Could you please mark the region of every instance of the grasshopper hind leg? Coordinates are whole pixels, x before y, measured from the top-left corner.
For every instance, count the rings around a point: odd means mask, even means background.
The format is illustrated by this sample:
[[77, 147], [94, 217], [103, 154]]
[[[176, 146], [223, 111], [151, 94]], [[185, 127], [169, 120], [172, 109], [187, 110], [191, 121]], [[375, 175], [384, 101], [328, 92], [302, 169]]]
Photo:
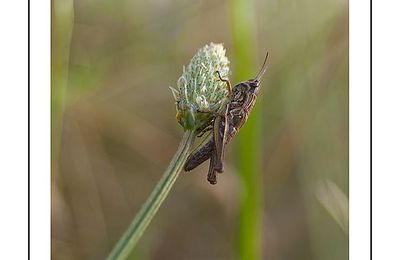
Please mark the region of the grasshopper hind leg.
[[214, 128], [213, 132], [214, 134], [215, 152], [216, 156], [215, 154], [214, 170], [220, 173], [223, 173], [224, 169], [224, 165], [223, 164], [224, 158], [228, 132], [229, 128], [228, 118], [227, 114], [229, 109], [229, 104], [227, 104], [224, 112], [223, 115], [217, 116], [214, 121]]
[[216, 158], [216, 154], [214, 150], [210, 159], [210, 164], [208, 173], [207, 178], [210, 184], [214, 185], [217, 184], [217, 177], [216, 172], [214, 166]]

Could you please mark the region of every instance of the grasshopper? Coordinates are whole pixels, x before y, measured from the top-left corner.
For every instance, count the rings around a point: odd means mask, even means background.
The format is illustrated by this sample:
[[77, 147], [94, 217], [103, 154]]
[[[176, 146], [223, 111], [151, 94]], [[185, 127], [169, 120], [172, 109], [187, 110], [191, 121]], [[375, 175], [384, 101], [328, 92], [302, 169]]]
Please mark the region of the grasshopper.
[[221, 112], [216, 114], [213, 119], [199, 130], [199, 137], [208, 132], [207, 137], [203, 140], [197, 148], [192, 151], [185, 163], [184, 168], [185, 171], [191, 171], [205, 161], [210, 159], [210, 164], [207, 179], [210, 184], [217, 184], [217, 178], [216, 172], [221, 173], [224, 171], [223, 163], [226, 146], [229, 141], [235, 136], [246, 121], [255, 103], [259, 92], [260, 80], [267, 68], [266, 64], [268, 56], [268, 51], [261, 69], [255, 78], [239, 83], [232, 88], [229, 79], [223, 79], [217, 70], [218, 80], [226, 83], [228, 90], [228, 101], [223, 107]]

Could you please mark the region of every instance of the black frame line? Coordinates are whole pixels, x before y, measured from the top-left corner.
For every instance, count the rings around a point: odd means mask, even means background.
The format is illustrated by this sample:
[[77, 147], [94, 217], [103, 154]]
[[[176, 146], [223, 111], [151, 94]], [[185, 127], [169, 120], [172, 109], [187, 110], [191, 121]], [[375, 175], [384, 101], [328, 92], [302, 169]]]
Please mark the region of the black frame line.
[[370, 259], [372, 260], [372, 255], [373, 251], [372, 244], [373, 246], [372, 231], [372, 207], [373, 209], [372, 198], [373, 189], [372, 180], [372, 160], [373, 156], [372, 149], [372, 119], [373, 121], [372, 114], [372, 107], [373, 103], [372, 96], [372, 73], [373, 69], [372, 62], [372, 32], [373, 34], [372, 27], [372, 21], [373, 17], [372, 8], [372, 0], [370, 0]]
[[28, 102], [28, 259], [30, 259], [30, 0], [28, 0], [28, 52]]

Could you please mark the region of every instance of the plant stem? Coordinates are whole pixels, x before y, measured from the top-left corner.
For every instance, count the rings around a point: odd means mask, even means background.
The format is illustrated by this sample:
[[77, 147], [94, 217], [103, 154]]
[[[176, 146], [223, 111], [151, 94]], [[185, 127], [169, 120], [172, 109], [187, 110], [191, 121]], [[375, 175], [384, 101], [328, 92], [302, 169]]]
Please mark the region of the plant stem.
[[[262, 259], [262, 233], [261, 229], [262, 213], [262, 193], [261, 178], [262, 174], [261, 167], [262, 141], [262, 135], [261, 124], [262, 118], [260, 106], [256, 104], [247, 122], [242, 128], [238, 137], [238, 145], [237, 149], [238, 163], [238, 167], [241, 179], [241, 188], [239, 212], [238, 244], [237, 248], [238, 258], [248, 260], [257, 260]], [[239, 82], [255, 76], [256, 71], [254, 64], [256, 49], [255, 43], [256, 41], [256, 25], [253, 1], [239, 0], [231, 0], [231, 18], [236, 72], [235, 81]], [[259, 97], [258, 103], [260, 103]]]
[[171, 189], [183, 167], [185, 161], [189, 155], [190, 148], [195, 138], [195, 133], [192, 131], [186, 130], [178, 149], [171, 162], [153, 191], [122, 237], [114, 247], [107, 259], [112, 260], [118, 259], [119, 260], [126, 259], [129, 255], [140, 238], [149, 224]]
[[69, 66], [71, 42], [74, 28], [74, 0], [54, 0], [52, 7], [53, 24], [51, 41], [51, 120], [52, 128], [51, 126], [52, 160], [52, 167], [54, 172], [58, 173], [59, 171], [58, 166], [62, 132], [63, 116], [67, 92], [69, 70]]

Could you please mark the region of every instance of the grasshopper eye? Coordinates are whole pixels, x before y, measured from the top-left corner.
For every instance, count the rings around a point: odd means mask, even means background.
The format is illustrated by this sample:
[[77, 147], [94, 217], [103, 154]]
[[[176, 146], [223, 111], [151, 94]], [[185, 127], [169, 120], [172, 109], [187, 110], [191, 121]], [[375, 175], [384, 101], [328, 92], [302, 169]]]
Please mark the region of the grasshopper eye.
[[253, 89], [254, 88], [258, 87], [260, 83], [260, 81], [256, 79], [254, 80], [250, 83], [250, 85]]

